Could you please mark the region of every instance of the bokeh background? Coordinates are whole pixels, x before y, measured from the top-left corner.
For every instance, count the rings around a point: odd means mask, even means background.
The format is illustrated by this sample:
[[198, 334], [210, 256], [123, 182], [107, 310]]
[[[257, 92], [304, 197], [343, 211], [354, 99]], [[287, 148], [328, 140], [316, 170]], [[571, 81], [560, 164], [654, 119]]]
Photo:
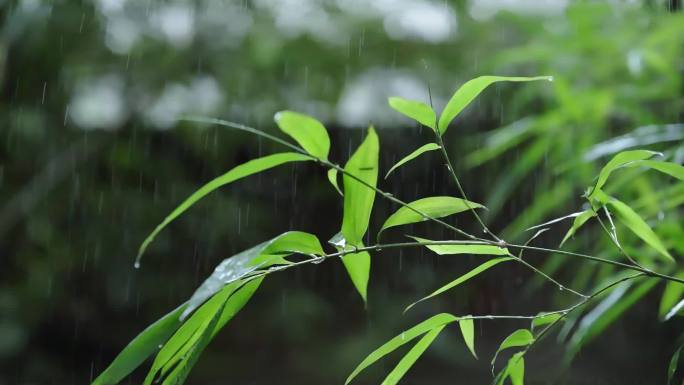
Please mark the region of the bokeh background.
[[[438, 109], [461, 83], [476, 75], [553, 75], [555, 82], [493, 85], [460, 117], [444, 138], [471, 199], [488, 204], [487, 220], [506, 240], [525, 241], [525, 227], [580, 209], [581, 195], [603, 162], [616, 151], [637, 146], [663, 151], [670, 160], [682, 163], [684, 151], [684, 21], [679, 1], [459, 0], [202, 0], [198, 1], [118, 0], [0, 0], [0, 333], [0, 384], [87, 384], [141, 329], [186, 299], [222, 259], [292, 228], [312, 232], [325, 241], [340, 229], [342, 203], [316, 165], [287, 166], [245, 179], [206, 198], [156, 239], [138, 271], [132, 267], [138, 245], [159, 221], [196, 187], [241, 162], [283, 149], [235, 130], [177, 121], [187, 114], [226, 118], [278, 134], [272, 119], [274, 112], [290, 108], [324, 120], [333, 140], [332, 160], [344, 164], [371, 122], [379, 129], [383, 175], [396, 160], [431, 139], [429, 133], [392, 111], [385, 100], [393, 95], [428, 101], [428, 88]], [[189, 384], [340, 384], [367, 353], [399, 331], [439, 311], [461, 314], [530, 314], [567, 305], [573, 297], [539, 281], [517, 265], [498, 268], [446, 296], [425, 303], [403, 316], [403, 307], [476, 264], [475, 257], [439, 258], [419, 250], [375, 252], [366, 309], [339, 262], [332, 261], [270, 276], [245, 309], [214, 340], [190, 376]], [[657, 286], [564, 366], [564, 351], [554, 335], [530, 353], [526, 378], [529, 384], [665, 384], [667, 363], [684, 326], [680, 319], [658, 322], [658, 303], [663, 286]], [[526, 322], [478, 322], [476, 327], [480, 361], [472, 360], [456, 329], [447, 329], [408, 375], [404, 384], [482, 384], [490, 382], [488, 362], [500, 339]], [[666, 179], [633, 171], [620, 174], [611, 188], [648, 218], [675, 256], [684, 256], [684, 188]], [[421, 196], [456, 193], [439, 158], [429, 153], [378, 184], [407, 202]], [[611, 271], [599, 266], [565, 263], [557, 257], [531, 252], [527, 259], [577, 289], [588, 288]], [[618, 258], [598, 229], [592, 227], [571, 241], [570, 248]], [[400, 240], [407, 232], [436, 238], [449, 235], [425, 223], [389, 233], [386, 240]], [[358, 378], [358, 383], [378, 383], [400, 356], [393, 355]], [[377, 199], [371, 226], [373, 233], [395, 207]], [[567, 228], [564, 224], [538, 239], [540, 245], [555, 247]], [[449, 220], [471, 231], [480, 231], [467, 214]], [[141, 369], [127, 383], [138, 383], [145, 371]], [[627, 241], [637, 253], [642, 245]]]

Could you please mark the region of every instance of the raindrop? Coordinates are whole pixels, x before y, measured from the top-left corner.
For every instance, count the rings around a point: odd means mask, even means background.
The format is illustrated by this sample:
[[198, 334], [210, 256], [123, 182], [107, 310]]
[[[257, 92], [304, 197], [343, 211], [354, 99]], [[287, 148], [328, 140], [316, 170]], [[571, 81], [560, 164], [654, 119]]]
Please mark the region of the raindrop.
[[559, 285], [559, 291], [563, 291], [564, 289], [565, 288], [561, 285]]
[[402, 332], [400, 336], [400, 337], [402, 341], [405, 340], [405, 332]]
[[139, 261], [136, 261], [134, 264], [134, 268], [137, 269], [139, 269], [141, 265]]

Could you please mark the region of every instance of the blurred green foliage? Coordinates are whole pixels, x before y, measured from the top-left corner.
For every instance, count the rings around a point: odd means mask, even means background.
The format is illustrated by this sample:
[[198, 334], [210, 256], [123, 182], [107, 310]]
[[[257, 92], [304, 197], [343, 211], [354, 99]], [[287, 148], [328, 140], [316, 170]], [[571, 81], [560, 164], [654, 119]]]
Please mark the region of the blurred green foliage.
[[[489, 206], [488, 223], [508, 240], [529, 226], [582, 208], [582, 194], [609, 155], [622, 149], [647, 146], [680, 165], [683, 159], [684, 67], [684, 16], [660, 2], [551, 2], [543, 6], [531, 2], [453, 1], [348, 2], [300, 1], [222, 1], [177, 2], [0, 0], [0, 248], [3, 264], [0, 295], [0, 384], [86, 383], [144, 326], [182, 302], [221, 259], [289, 229], [335, 234], [342, 211], [324, 176], [308, 177], [319, 168], [307, 165], [268, 173], [211, 196], [158, 238], [140, 272], [132, 269], [135, 253], [144, 236], [194, 188], [237, 164], [278, 148], [245, 135], [175, 121], [184, 113], [220, 117], [274, 131], [273, 112], [288, 109], [315, 115], [332, 129], [332, 161], [343, 162], [361, 139], [359, 128], [375, 122], [385, 150], [380, 156], [384, 171], [428, 136], [394, 113], [386, 103], [387, 96], [395, 95], [428, 101], [428, 83], [437, 108], [465, 80], [480, 74], [523, 75], [550, 74], [556, 79], [546, 87], [495, 85], [457, 119], [445, 139], [470, 197]], [[565, 293], [542, 291], [528, 297], [522, 283], [527, 271], [508, 271], [464, 288], [456, 295], [437, 299], [415, 318], [397, 316], [408, 303], [472, 267], [472, 261], [444, 261], [418, 252], [377, 256], [366, 312], [340, 266], [307, 268], [291, 277], [272, 279], [206, 353], [193, 374], [197, 383], [223, 382], [229, 372], [236, 383], [287, 381], [298, 384], [341, 382], [362, 356], [400, 329], [441, 309], [464, 313], [503, 313], [512, 309], [535, 310], [566, 301]], [[660, 286], [580, 354], [563, 380], [573, 384], [619, 381], [661, 384], [682, 323], [677, 318], [657, 325]], [[628, 168], [617, 173], [605, 191], [632, 205], [652, 226], [677, 259], [684, 253], [683, 188], [660, 175]], [[487, 379], [487, 364], [475, 365], [459, 339], [444, 334], [411, 375], [415, 383], [451, 383], [456, 372], [464, 378]], [[426, 155], [399, 170], [381, 187], [408, 201], [428, 193], [449, 195], [448, 177], [437, 157]], [[544, 267], [579, 290], [614, 275], [613, 269], [565, 266], [554, 257]], [[578, 232], [568, 247], [619, 258], [595, 224]], [[527, 381], [541, 383], [553, 377], [559, 352], [551, 344], [540, 349]], [[485, 326], [475, 332], [490, 353], [509, 328]], [[619, 232], [628, 252], [649, 257], [647, 249], [626, 231]], [[538, 242], [557, 245], [566, 231], [545, 232]], [[379, 204], [372, 228], [378, 229], [392, 208]], [[376, 379], [388, 371], [378, 367]]]

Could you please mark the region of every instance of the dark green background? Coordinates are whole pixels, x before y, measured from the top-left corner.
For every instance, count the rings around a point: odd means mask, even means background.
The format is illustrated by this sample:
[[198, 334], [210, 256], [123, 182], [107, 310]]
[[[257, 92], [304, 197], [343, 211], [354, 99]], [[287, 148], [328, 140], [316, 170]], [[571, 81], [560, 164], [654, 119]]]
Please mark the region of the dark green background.
[[[238, 163], [283, 149], [240, 132], [176, 121], [183, 113], [226, 118], [276, 133], [272, 117], [277, 110], [290, 109], [312, 114], [326, 123], [333, 143], [331, 160], [343, 164], [371, 122], [379, 128], [382, 174], [398, 159], [431, 139], [430, 133], [402, 119], [386, 105], [386, 97], [394, 94], [427, 100], [427, 84], [439, 109], [458, 86], [476, 75], [553, 75], [555, 82], [492, 85], [449, 129], [445, 141], [471, 199], [488, 204], [488, 223], [508, 240], [524, 241], [526, 227], [580, 209], [582, 194], [609, 153], [590, 154], [595, 144], [626, 133], [642, 140], [644, 129], [657, 137], [647, 148], [662, 150], [676, 163], [684, 159], [684, 89], [684, 19], [675, 2], [645, 1], [514, 3], [503, 10], [495, 1], [414, 1], [380, 2], [286, 1], [0, 1], [0, 384], [83, 384], [94, 378], [141, 329], [186, 299], [222, 259], [290, 229], [309, 231], [326, 240], [339, 230], [342, 204], [316, 165], [285, 166], [239, 182], [208, 197], [160, 235], [149, 250], [139, 271], [132, 268], [138, 245], [162, 218], [197, 187]], [[269, 277], [250, 303], [209, 347], [190, 377], [189, 384], [340, 384], [368, 352], [403, 329], [441, 311], [459, 314], [533, 314], [565, 305], [572, 299], [552, 286], [530, 284], [530, 273], [518, 266], [501, 267], [402, 316], [404, 306], [477, 264], [475, 257], [438, 258], [425, 251], [384, 251], [373, 254], [368, 306], [363, 305], [340, 263], [332, 261]], [[529, 384], [664, 384], [667, 364], [683, 327], [681, 320], [657, 321], [660, 285], [579, 354], [568, 369], [561, 366], [563, 348], [551, 337], [531, 352], [526, 375]], [[472, 360], [456, 328], [447, 329], [403, 381], [407, 384], [481, 384], [490, 381], [488, 361], [502, 337], [527, 323], [482, 321], [475, 324], [480, 360]], [[660, 208], [657, 192], [675, 183], [664, 178], [623, 175], [613, 190], [627, 201], [647, 200], [639, 212], [651, 219], [666, 211], [656, 228], [676, 258], [684, 255], [683, 213], [680, 206]], [[404, 167], [379, 186], [408, 202], [424, 195], [457, 194], [435, 152]], [[600, 267], [567, 264], [554, 273], [561, 280], [590, 288]], [[597, 228], [574, 239], [570, 248], [616, 256]], [[359, 377], [358, 383], [378, 383], [400, 357], [395, 354]], [[449, 234], [422, 224], [389, 233], [388, 241], [409, 233], [436, 239]], [[445, 15], [451, 32], [432, 41], [409, 32], [431, 30]], [[395, 208], [378, 198], [371, 224], [373, 234]], [[193, 31], [184, 38], [164, 36], [164, 19], [177, 29], [186, 21]], [[563, 225], [541, 237], [539, 245], [555, 247], [567, 228]], [[471, 231], [481, 231], [466, 214], [449, 220]], [[540, 267], [550, 256], [530, 253], [528, 259]], [[366, 111], [357, 117], [344, 108], [344, 102]], [[437, 13], [418, 18], [420, 6]], [[115, 40], [135, 36], [129, 45]], [[143, 371], [129, 381], [137, 384]]]

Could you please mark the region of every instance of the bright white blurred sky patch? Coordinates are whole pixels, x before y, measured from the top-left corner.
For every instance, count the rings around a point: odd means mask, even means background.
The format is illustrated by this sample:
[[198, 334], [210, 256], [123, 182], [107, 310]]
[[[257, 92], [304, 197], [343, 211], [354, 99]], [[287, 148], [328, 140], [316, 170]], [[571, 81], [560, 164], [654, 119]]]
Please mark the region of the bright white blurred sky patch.
[[569, 0], [472, 0], [470, 3], [469, 13], [474, 19], [482, 21], [487, 20], [493, 17], [500, 11], [508, 11], [516, 13], [546, 16], [562, 14], [569, 4]]
[[347, 127], [362, 127], [371, 123], [386, 126], [400, 126], [396, 124], [410, 121], [397, 113], [388, 106], [387, 101], [389, 96], [398, 96], [428, 103], [428, 92], [424, 82], [415, 76], [411, 72], [398, 70], [389, 70], [377, 68], [363, 73], [348, 84], [343, 91], [337, 106], [337, 119], [340, 124]]
[[115, 75], [107, 75], [97, 79], [83, 81], [77, 86], [73, 97], [69, 105], [69, 115], [75, 124], [84, 129], [95, 129], [114, 130], [120, 127], [128, 116], [128, 110], [123, 97], [124, 86], [121, 78]]
[[205, 76], [201, 76], [193, 79], [188, 86], [180, 83], [171, 83], [166, 85], [161, 93], [150, 105], [146, 106], [142, 112], [149, 123], [159, 129], [168, 129], [175, 125], [178, 118], [185, 114], [197, 114], [201, 115], [214, 114], [223, 101], [223, 94], [217, 82], [213, 77]]

